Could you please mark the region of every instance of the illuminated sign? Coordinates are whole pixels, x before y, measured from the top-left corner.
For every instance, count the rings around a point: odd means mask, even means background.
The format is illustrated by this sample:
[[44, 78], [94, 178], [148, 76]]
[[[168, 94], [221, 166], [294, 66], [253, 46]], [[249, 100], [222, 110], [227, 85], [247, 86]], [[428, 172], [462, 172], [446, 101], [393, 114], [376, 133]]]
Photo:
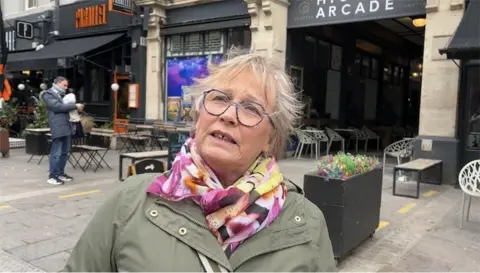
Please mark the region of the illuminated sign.
[[90, 6], [88, 7], [76, 9], [75, 20], [75, 24], [76, 28], [86, 28], [98, 26], [107, 24], [107, 8], [105, 4], [100, 5]]

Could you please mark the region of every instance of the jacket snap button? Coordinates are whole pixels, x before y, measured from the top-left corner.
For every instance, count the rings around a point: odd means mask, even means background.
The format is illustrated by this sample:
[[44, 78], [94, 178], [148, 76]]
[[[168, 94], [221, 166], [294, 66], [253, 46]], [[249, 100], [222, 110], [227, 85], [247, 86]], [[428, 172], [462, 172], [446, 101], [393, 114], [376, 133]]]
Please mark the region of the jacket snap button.
[[295, 221], [297, 222], [301, 222], [301, 217], [297, 216], [295, 216]]
[[179, 234], [183, 236], [184, 235], [187, 233], [187, 229], [183, 227], [181, 227], [178, 232], [179, 232]]
[[158, 211], [156, 210], [151, 210], [150, 212], [150, 216], [154, 217], [158, 216]]

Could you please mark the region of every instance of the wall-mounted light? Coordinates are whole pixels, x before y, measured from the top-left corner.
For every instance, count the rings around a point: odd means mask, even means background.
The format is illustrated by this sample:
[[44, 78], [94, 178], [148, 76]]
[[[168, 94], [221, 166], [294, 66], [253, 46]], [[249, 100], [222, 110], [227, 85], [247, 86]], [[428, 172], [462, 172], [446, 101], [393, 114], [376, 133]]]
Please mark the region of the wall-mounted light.
[[412, 20], [412, 22], [414, 26], [419, 28], [424, 27], [425, 27], [426, 23], [426, 18], [416, 18]]
[[46, 90], [47, 88], [47, 84], [43, 83], [40, 84], [40, 89], [42, 90]]
[[118, 91], [119, 89], [119, 85], [117, 83], [113, 83], [111, 86], [111, 89], [114, 91]]
[[25, 90], [25, 85], [22, 83], [18, 85], [18, 89], [21, 91]]
[[131, 46], [133, 49], [137, 48], [138, 45], [137, 42], [132, 42]]
[[412, 75], [414, 77], [418, 77], [419, 75], [419, 73], [415, 72], [413, 72]]

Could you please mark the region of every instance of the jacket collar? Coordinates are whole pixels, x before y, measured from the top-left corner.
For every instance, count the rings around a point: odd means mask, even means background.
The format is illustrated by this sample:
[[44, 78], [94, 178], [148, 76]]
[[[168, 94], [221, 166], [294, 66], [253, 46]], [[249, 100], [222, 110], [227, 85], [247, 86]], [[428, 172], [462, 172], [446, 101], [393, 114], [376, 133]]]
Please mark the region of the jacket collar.
[[62, 97], [59, 94], [59, 93], [54, 90], [53, 87], [49, 89], [44, 92], [47, 93], [51, 94], [56, 98], [61, 101], [62, 101]]
[[[272, 224], [253, 236], [254, 240], [247, 240], [241, 244], [231, 256], [230, 259], [224, 253], [214, 235], [208, 230], [208, 226], [204, 215], [200, 208], [192, 200], [188, 199], [178, 202], [171, 202], [161, 198], [156, 198], [154, 203], [145, 212], [148, 219], [155, 225], [216, 262], [230, 271], [234, 270], [250, 259], [260, 255], [296, 245], [302, 244], [312, 240], [305, 232], [307, 228], [305, 217], [305, 206], [299, 203], [304, 200], [294, 193], [303, 193], [299, 187], [290, 181], [285, 181], [289, 194], [281, 213], [278, 217]], [[149, 213], [153, 210], [162, 211], [166, 212], [165, 215], [158, 215], [158, 217], [154, 217]], [[181, 235], [179, 232], [182, 228], [189, 231], [185, 234]], [[167, 210], [159, 210], [158, 205], [169, 209]]]

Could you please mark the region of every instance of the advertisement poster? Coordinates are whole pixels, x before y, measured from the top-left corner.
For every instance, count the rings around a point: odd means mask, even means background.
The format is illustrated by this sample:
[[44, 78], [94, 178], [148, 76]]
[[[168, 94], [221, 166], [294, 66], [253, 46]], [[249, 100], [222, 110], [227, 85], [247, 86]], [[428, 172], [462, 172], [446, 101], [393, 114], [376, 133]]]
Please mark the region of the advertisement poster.
[[189, 87], [195, 83], [195, 79], [205, 77], [209, 75], [208, 66], [210, 64], [219, 64], [223, 59], [223, 55], [216, 55], [214, 56], [199, 56], [171, 58], [167, 60], [167, 109], [168, 113], [167, 118], [168, 121], [192, 121], [192, 115], [191, 111], [194, 98], [189, 94]]
[[170, 121], [179, 121], [181, 116], [180, 109], [181, 111], [181, 101], [182, 101], [181, 97], [168, 97], [167, 100], [167, 120]]

